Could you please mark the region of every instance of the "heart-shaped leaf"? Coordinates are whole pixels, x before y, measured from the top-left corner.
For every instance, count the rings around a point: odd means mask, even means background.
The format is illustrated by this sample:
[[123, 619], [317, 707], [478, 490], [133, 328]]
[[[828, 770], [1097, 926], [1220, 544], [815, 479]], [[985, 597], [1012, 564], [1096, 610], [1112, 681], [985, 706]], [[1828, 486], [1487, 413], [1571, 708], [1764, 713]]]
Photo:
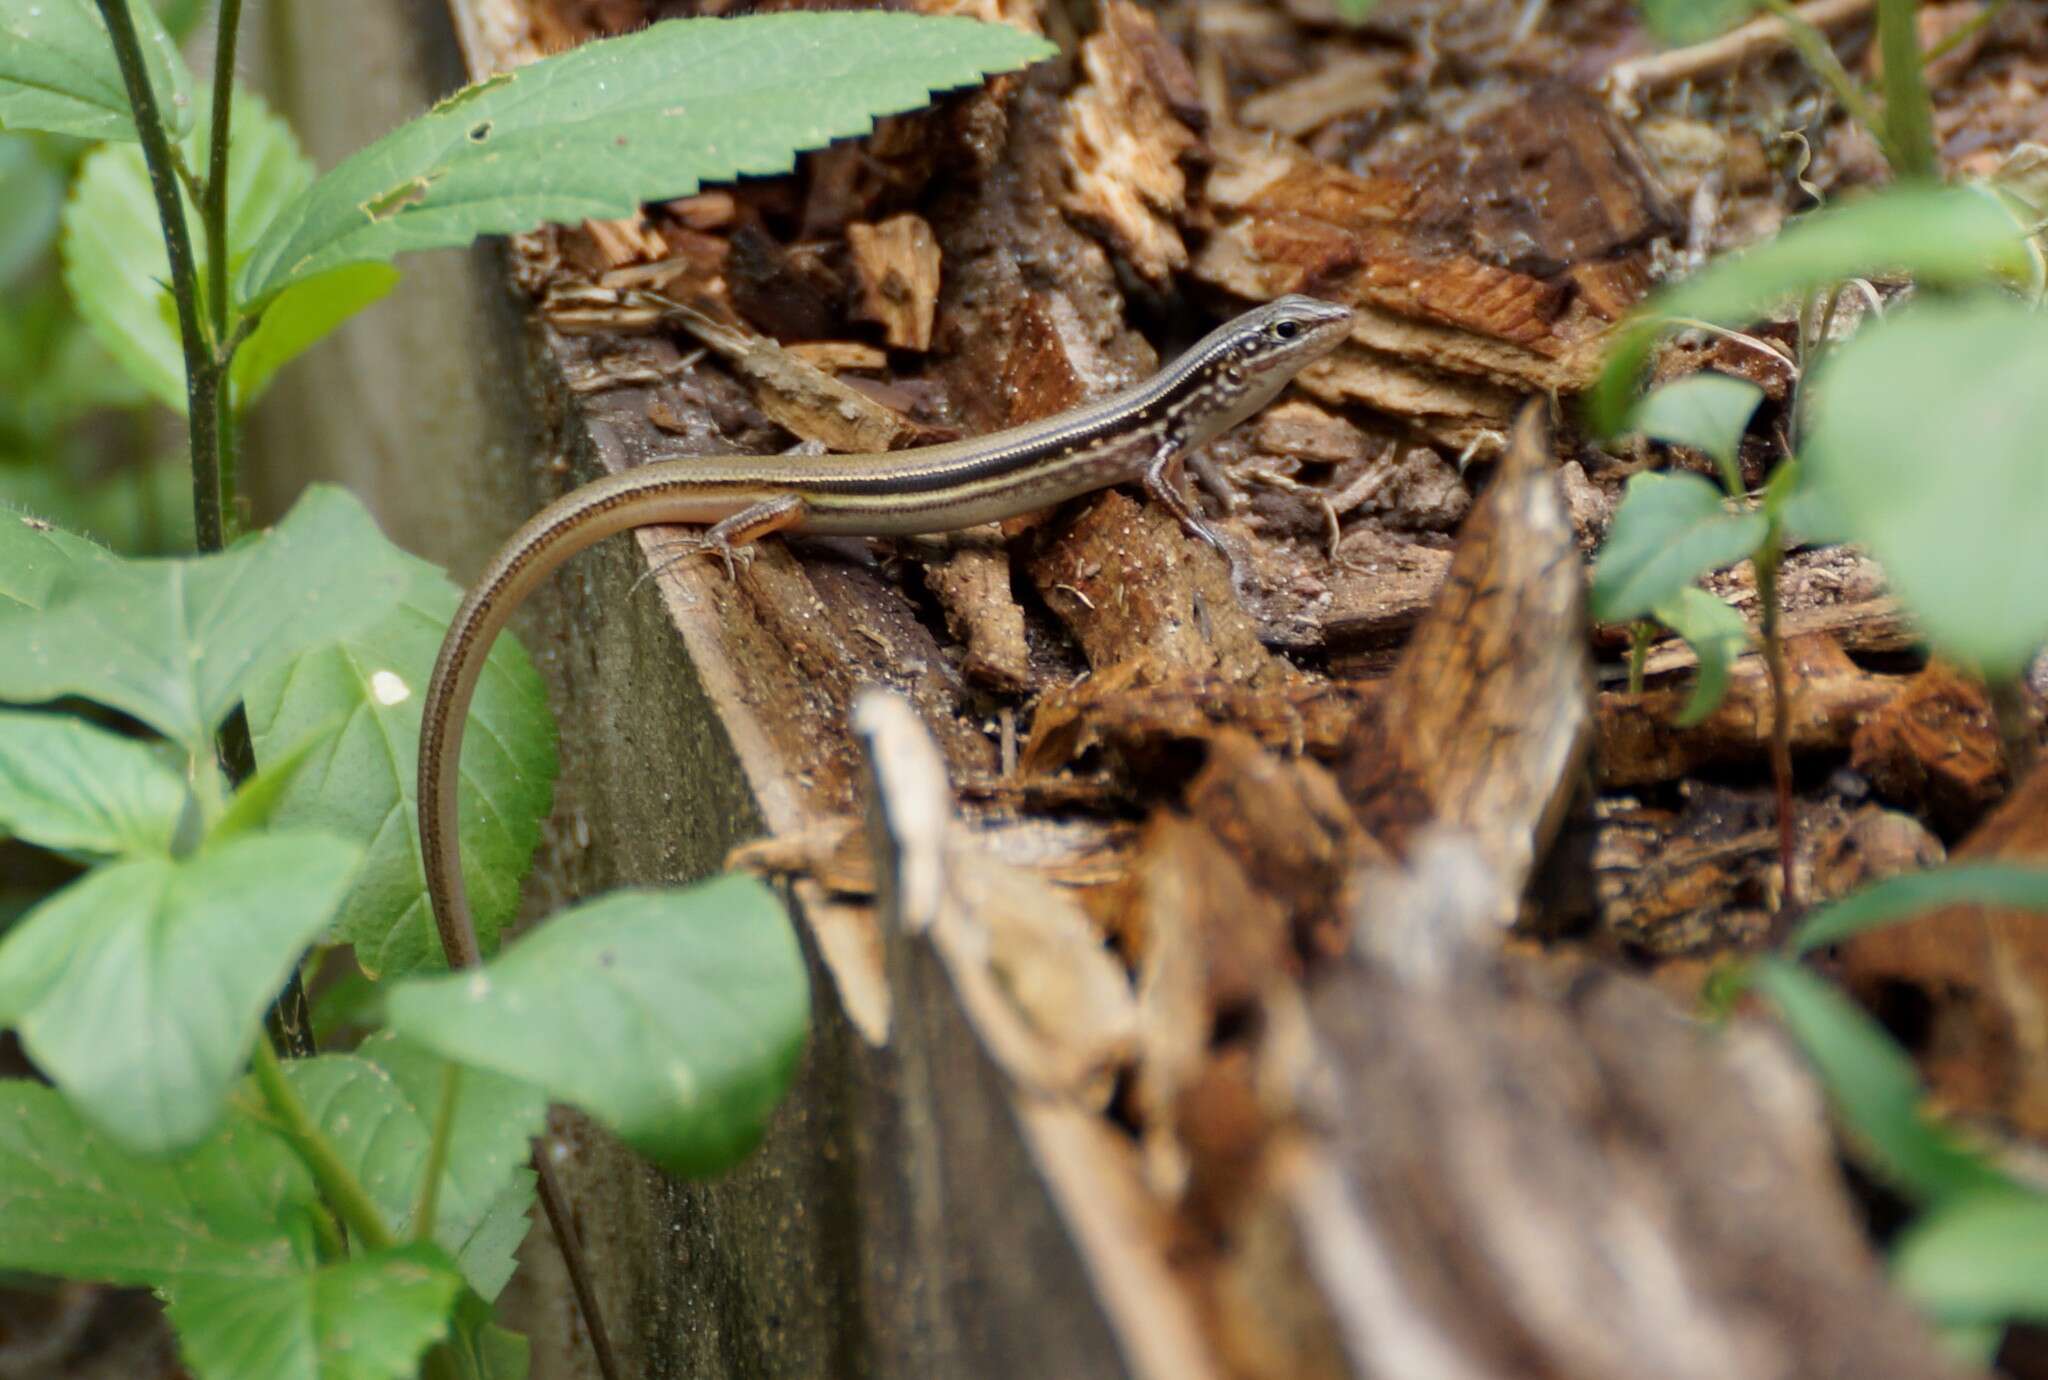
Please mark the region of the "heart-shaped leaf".
[[237, 840], [183, 860], [139, 859], [104, 865], [32, 909], [0, 944], [0, 1025], [16, 1027], [31, 1058], [99, 1130], [139, 1153], [167, 1153], [193, 1145], [211, 1131], [249, 1055], [262, 1014], [307, 945], [332, 916], [360, 853], [346, 842], [319, 835], [273, 834]]
[[47, 848], [112, 856], [124, 854], [167, 855], [189, 801], [185, 783], [148, 744], [105, 731], [66, 715], [0, 711], [0, 835], [9, 834]]
[[169, 1316], [178, 1333], [183, 1355], [200, 1380], [413, 1380], [426, 1347], [448, 1334], [450, 1311], [461, 1288], [461, 1277], [438, 1248], [418, 1244], [373, 1252], [294, 1274], [255, 1281], [190, 1280], [171, 1290]]
[[782, 905], [764, 885], [750, 878], [727, 876], [685, 891], [615, 893], [554, 918], [479, 971], [406, 980], [392, 991], [387, 1011], [392, 1029], [448, 1058], [536, 1083], [557, 1099], [588, 1111], [653, 1161], [681, 1174], [711, 1174], [730, 1166], [756, 1144], [795, 1071], [809, 1011], [806, 971]]
[[232, 1115], [221, 1129], [189, 1152], [173, 1160], [144, 1158], [119, 1147], [85, 1121], [55, 1089], [18, 1079], [0, 1081], [0, 1263], [0, 1268], [120, 1284], [162, 1287], [189, 1278], [208, 1276], [239, 1281], [291, 1273], [312, 1261], [316, 1189], [304, 1165], [281, 1139], [246, 1116]]
[[[117, 708], [157, 728], [196, 757], [207, 752], [213, 732], [239, 697], [252, 670], [345, 635], [389, 609], [403, 585], [398, 573], [366, 568], [355, 541], [363, 529], [362, 505], [344, 490], [314, 485], [278, 526], [217, 555], [173, 560], [118, 561], [88, 543], [33, 529], [0, 534], [0, 640], [11, 652], [0, 664], [0, 700], [34, 704], [73, 694]], [[10, 581], [23, 591], [11, 610], [5, 601]]]
[[[368, 854], [337, 925], [336, 938], [352, 944], [366, 972], [385, 976], [446, 967], [427, 902], [418, 849], [414, 808], [420, 699], [460, 593], [439, 570], [390, 546], [363, 516], [360, 535], [349, 543], [363, 569], [394, 570], [405, 582], [405, 595], [379, 620], [251, 679], [247, 702], [258, 760], [266, 762], [321, 724], [339, 721], [343, 726], [281, 797], [274, 817], [280, 825], [315, 828], [363, 843]], [[473, 702], [459, 781], [464, 867], [483, 951], [494, 950], [498, 929], [517, 909], [519, 889], [550, 805], [556, 768], [553, 727], [541, 681], [515, 639], [505, 636], [491, 649]]]

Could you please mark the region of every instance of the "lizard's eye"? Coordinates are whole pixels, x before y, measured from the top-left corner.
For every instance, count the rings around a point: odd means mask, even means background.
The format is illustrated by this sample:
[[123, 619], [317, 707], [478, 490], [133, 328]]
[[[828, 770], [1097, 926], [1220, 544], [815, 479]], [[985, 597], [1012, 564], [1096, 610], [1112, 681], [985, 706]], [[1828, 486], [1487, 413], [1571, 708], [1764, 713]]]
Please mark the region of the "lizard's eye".
[[1285, 341], [1290, 341], [1296, 338], [1300, 333], [1300, 326], [1298, 322], [1291, 320], [1281, 320], [1272, 327], [1273, 334], [1279, 339]]

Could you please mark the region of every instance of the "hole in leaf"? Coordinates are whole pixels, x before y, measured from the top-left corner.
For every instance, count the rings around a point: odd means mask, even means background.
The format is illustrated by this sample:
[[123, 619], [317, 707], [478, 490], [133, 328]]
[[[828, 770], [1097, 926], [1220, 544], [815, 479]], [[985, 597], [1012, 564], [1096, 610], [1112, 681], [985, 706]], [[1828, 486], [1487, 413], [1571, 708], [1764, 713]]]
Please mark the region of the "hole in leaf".
[[422, 201], [431, 185], [430, 178], [422, 176], [414, 178], [363, 203], [363, 208], [373, 221], [389, 219], [405, 209]]

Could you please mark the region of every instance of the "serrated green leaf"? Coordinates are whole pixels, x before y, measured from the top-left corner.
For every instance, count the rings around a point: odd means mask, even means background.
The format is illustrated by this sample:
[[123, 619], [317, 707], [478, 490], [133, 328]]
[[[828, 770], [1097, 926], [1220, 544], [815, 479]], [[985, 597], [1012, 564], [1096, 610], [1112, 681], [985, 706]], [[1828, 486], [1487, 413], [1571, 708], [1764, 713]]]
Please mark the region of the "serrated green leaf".
[[0, 710], [0, 832], [49, 848], [110, 856], [125, 854], [167, 855], [189, 801], [185, 783], [147, 744], [102, 730], [72, 716]]
[[[121, 710], [163, 732], [196, 757], [207, 754], [213, 732], [242, 693], [252, 673], [313, 646], [343, 638], [388, 610], [402, 588], [398, 575], [366, 567], [356, 541], [363, 529], [362, 505], [344, 490], [318, 485], [309, 488], [282, 522], [220, 554], [173, 560], [117, 560], [87, 543], [7, 522], [0, 534], [0, 643], [11, 651], [0, 663], [0, 700], [35, 704], [74, 694]], [[5, 605], [10, 584], [20, 584], [15, 609]]]
[[[187, 403], [182, 344], [169, 286], [170, 272], [144, 159], [138, 146], [115, 145], [98, 150], [85, 161], [64, 214], [64, 274], [79, 311], [104, 346], [140, 384], [166, 405], [181, 412]], [[230, 368], [230, 407], [244, 408], [259, 396], [278, 369], [345, 319], [389, 291], [398, 274], [384, 265], [354, 267], [307, 281], [274, 301]], [[227, 234], [231, 264], [238, 263], [286, 205], [292, 204], [312, 185], [315, 169], [300, 151], [288, 126], [253, 95], [237, 90], [232, 118]], [[211, 112], [205, 108], [185, 147], [188, 161], [204, 159]], [[202, 279], [213, 272], [203, 236], [194, 242]], [[198, 224], [188, 200], [188, 219]]]
[[[331, 1055], [287, 1064], [287, 1074], [338, 1152], [400, 1235], [410, 1233], [446, 1062], [385, 1032], [370, 1039], [354, 1055]], [[437, 1205], [435, 1240], [455, 1257], [472, 1287], [484, 1298], [494, 1298], [516, 1266], [511, 1254], [524, 1236], [534, 1180], [525, 1167], [529, 1142], [545, 1127], [546, 1097], [539, 1089], [482, 1069], [467, 1069], [461, 1074], [446, 1171]]]
[[2048, 1320], [2048, 1199], [2037, 1193], [2012, 1192], [1976, 1195], [1940, 1205], [1910, 1226], [1897, 1241], [1892, 1260], [1893, 1281], [1942, 1324], [1958, 1325]]
[[2048, 319], [2006, 298], [1919, 301], [1835, 349], [1817, 383], [1803, 456], [1814, 488], [1856, 541], [1866, 544], [1937, 650], [1995, 680], [2016, 677], [2048, 635], [2048, 482], [2040, 458], [2041, 437], [2048, 432], [2048, 394], [2038, 384], [2048, 366]]
[[99, 1130], [139, 1153], [167, 1154], [192, 1145], [209, 1134], [247, 1060], [262, 1014], [303, 950], [332, 915], [360, 853], [351, 844], [318, 835], [274, 834], [240, 840], [184, 860], [129, 860], [101, 867], [33, 909], [0, 943], [0, 1026], [14, 1026], [34, 1063]]
[[371, 1253], [293, 1275], [251, 1282], [192, 1280], [172, 1289], [168, 1312], [185, 1360], [200, 1380], [411, 1380], [427, 1347], [448, 1334], [449, 1313], [461, 1289], [461, 1278], [437, 1247], [410, 1245]]
[[792, 1077], [802, 1045], [809, 1007], [806, 971], [781, 903], [758, 880], [730, 875], [681, 892], [618, 892], [556, 917], [477, 972], [406, 980], [393, 988], [387, 1008], [392, 1029], [448, 1058], [532, 1081], [608, 1125], [636, 1150], [678, 1174], [710, 1174], [730, 1166], [756, 1144]]
[[1630, 479], [1594, 569], [1590, 605], [1594, 619], [1617, 622], [1638, 617], [1681, 597], [1681, 591], [1703, 575], [1754, 553], [1768, 533], [1768, 521], [1759, 513], [1730, 513], [1720, 492], [1705, 478], [1688, 473], [1638, 474]]
[[264, 303], [285, 287], [343, 264], [388, 259], [404, 251], [466, 244], [481, 235], [522, 231], [543, 223], [627, 217], [643, 202], [687, 195], [705, 183], [790, 170], [796, 152], [869, 131], [874, 117], [923, 107], [932, 94], [1054, 55], [1052, 44], [1014, 29], [967, 19], [869, 11], [668, 20], [633, 34], [589, 43], [463, 91], [340, 164], [271, 227], [242, 270], [237, 295], [245, 307]]
[[1758, 7], [1758, 0], [1641, 0], [1638, 8], [1645, 22], [1660, 44], [1667, 47], [1687, 46], [1713, 38], [1749, 18]]
[[64, 178], [60, 171], [40, 154], [33, 139], [29, 135], [0, 133], [0, 287], [5, 287], [43, 256], [52, 243], [64, 194]]
[[172, 1160], [147, 1159], [122, 1150], [84, 1121], [55, 1090], [22, 1080], [3, 1080], [0, 1088], [0, 1268], [127, 1285], [165, 1286], [204, 1275], [239, 1281], [291, 1273], [313, 1259], [311, 1213], [318, 1198], [304, 1164], [279, 1138], [244, 1115], [232, 1115], [223, 1128], [187, 1154]]
[[[91, 0], [0, 0], [0, 130], [40, 130], [95, 140], [133, 140], [136, 135], [125, 86], [98, 6]], [[155, 11], [142, 0], [129, 0], [145, 66], [163, 121], [176, 134], [189, 130], [192, 118], [192, 78]]]
[[1688, 585], [1673, 598], [1659, 602], [1652, 610], [1652, 616], [1683, 638], [1698, 658], [1698, 673], [1693, 692], [1675, 721], [1679, 727], [1694, 727], [1717, 709], [1727, 693], [1733, 661], [1745, 651], [1749, 642], [1748, 625], [1740, 613], [1722, 600], [1695, 586]]
[[1761, 318], [1788, 296], [1855, 277], [1906, 271], [1925, 283], [1963, 285], [2001, 278], [2030, 283], [2038, 270], [2026, 226], [1995, 193], [1980, 187], [1934, 187], [1917, 184], [1895, 187], [1855, 202], [1809, 215], [1763, 245], [1716, 263], [1690, 279], [1655, 295], [1615, 336], [1605, 368], [1586, 399], [1593, 429], [1608, 434], [1622, 428], [1649, 349], [1673, 320], [1691, 319], [1738, 326]]
[[1657, 388], [1638, 405], [1632, 425], [1654, 439], [1700, 450], [1715, 462], [1731, 495], [1741, 491], [1737, 458], [1742, 437], [1764, 391], [1750, 381], [1716, 373], [1700, 372]]
[[[359, 570], [393, 571], [406, 581], [405, 594], [382, 619], [331, 645], [281, 664], [250, 682], [247, 706], [259, 762], [299, 738], [309, 727], [339, 717], [346, 725], [328, 749], [280, 800], [277, 821], [297, 827], [314, 827], [364, 843], [369, 856], [338, 922], [336, 938], [354, 944], [358, 961], [374, 977], [446, 968], [424, 889], [415, 821], [419, 702], [460, 593], [439, 570], [390, 546], [363, 517], [361, 534], [349, 543]], [[515, 638], [501, 636], [487, 659], [472, 707], [459, 784], [464, 866], [481, 943], [490, 953], [501, 925], [511, 917], [551, 800], [556, 767], [553, 725], [540, 679]]]
[[1801, 954], [1845, 940], [1853, 935], [1908, 919], [1946, 905], [1979, 904], [2006, 908], [2048, 912], [2048, 869], [1994, 863], [1958, 864], [1892, 877], [1873, 884], [1815, 913], [1800, 926], [1791, 940], [1793, 952]]
[[1913, 1064], [1875, 1021], [1832, 987], [1792, 963], [1766, 957], [1751, 969], [1751, 984], [1768, 999], [1811, 1062], [1865, 1161], [1903, 1194], [1923, 1202], [1939, 1202], [1977, 1193], [2009, 1190], [2013, 1185], [1982, 1156], [1970, 1151], [1922, 1111], [1923, 1095]]

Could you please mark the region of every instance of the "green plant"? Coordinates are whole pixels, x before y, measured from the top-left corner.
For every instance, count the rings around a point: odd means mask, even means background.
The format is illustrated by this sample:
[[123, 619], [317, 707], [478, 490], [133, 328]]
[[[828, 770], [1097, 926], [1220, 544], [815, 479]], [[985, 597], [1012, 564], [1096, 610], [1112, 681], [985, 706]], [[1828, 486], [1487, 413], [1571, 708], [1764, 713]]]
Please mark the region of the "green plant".
[[[201, 1379], [523, 1375], [524, 1343], [490, 1321], [536, 1189], [525, 1159], [551, 1097], [579, 1106], [659, 1164], [681, 1173], [717, 1173], [756, 1143], [795, 1069], [809, 1012], [806, 970], [778, 901], [750, 879], [603, 898], [462, 977], [440, 977], [410, 822], [418, 697], [458, 591], [436, 570], [390, 547], [353, 499], [315, 488], [273, 530], [236, 539], [238, 423], [278, 367], [394, 282], [394, 255], [554, 221], [622, 215], [715, 178], [788, 169], [795, 153], [1050, 51], [1040, 39], [964, 20], [841, 12], [668, 24], [541, 62], [460, 93], [324, 175], [315, 175], [283, 125], [230, 82], [240, 3], [217, 9], [218, 69], [201, 97], [157, 11], [136, 0], [0, 0], [0, 136], [87, 140], [61, 230], [66, 276], [81, 320], [140, 388], [185, 414], [198, 556], [129, 560], [24, 512], [0, 508], [0, 703], [35, 707], [0, 711], [0, 832], [71, 858], [84, 874], [29, 911], [0, 941], [0, 1016], [51, 1083], [0, 1083], [0, 1267], [152, 1286], [165, 1296], [189, 1366]], [[552, 792], [554, 740], [536, 675], [509, 638], [492, 652], [476, 709], [498, 754], [469, 754], [463, 784], [465, 853], [487, 948], [512, 908]], [[260, 1034], [265, 1008], [320, 940], [347, 943], [378, 984], [388, 1026], [350, 1050], [283, 1059]]]
[[[1617, 338], [1606, 371], [1588, 398], [1588, 418], [1602, 431], [1632, 427], [1706, 453], [1721, 478], [1721, 492], [1696, 475], [1642, 475], [1632, 480], [1595, 574], [1595, 616], [1663, 621], [1694, 642], [1703, 669], [1687, 718], [1707, 712], [1725, 682], [1718, 629], [1693, 581], [1733, 559], [1754, 561], [1777, 729], [1773, 752], [1790, 897], [1786, 688], [1778, 658], [1774, 577], [1787, 532], [1866, 545], [1936, 651], [1982, 674], [2000, 707], [2015, 774], [2024, 769], [2031, 733], [2019, 706], [2019, 675], [2048, 635], [2048, 580], [2037, 535], [2047, 501], [2033, 445], [2045, 422], [2033, 382], [2048, 363], [2048, 327], [2036, 306], [2045, 282], [2035, 231], [2044, 210], [2019, 187], [1938, 187], [1911, 3], [1879, 2], [1887, 98], [1878, 112], [1829, 57], [1814, 64], [1877, 135], [1903, 181], [1889, 190], [1812, 214], [1771, 242], [1661, 293]], [[1771, 1004], [1814, 1065], [1860, 1158], [1920, 1212], [1893, 1247], [1894, 1277], [1971, 1357], [1988, 1360], [2009, 1320], [2048, 1318], [2039, 1230], [2048, 1220], [2048, 1196], [2008, 1175], [1984, 1152], [1928, 1113], [1912, 1062], [1860, 1008], [1795, 962], [1800, 955], [1941, 904], [1976, 902], [2048, 911], [2048, 872], [1976, 865], [1895, 878], [1812, 915], [1791, 938], [1786, 955], [1753, 962], [1741, 980]], [[1784, 434], [1791, 443], [1752, 504], [1732, 463], [1759, 396], [1739, 381], [1696, 376], [1631, 401], [1655, 339], [1676, 325], [1730, 332], [1790, 301], [1798, 302], [1800, 348]], [[1917, 281], [1920, 296], [1834, 346], [1826, 328], [1843, 282], [1901, 272]], [[1810, 59], [1820, 38], [1795, 28]], [[1678, 21], [1681, 6], [1644, 5]]]
[[1814, 1067], [1860, 1161], [1916, 1209], [1916, 1218], [1892, 1245], [1893, 1275], [1963, 1353], [1987, 1362], [2009, 1321], [2048, 1321], [2048, 1289], [2044, 1289], [2041, 1229], [2048, 1224], [2048, 1192], [2004, 1172], [1987, 1149], [1962, 1136], [1931, 1112], [1911, 1062], [1876, 1022], [1836, 990], [1798, 965], [1796, 958], [1882, 925], [1899, 923], [1936, 906], [1973, 903], [2048, 911], [2048, 871], [2005, 865], [1952, 866], [1884, 881], [1811, 916], [1791, 938], [1786, 954], [1753, 962], [1743, 980], [1772, 1006]]
[[[1615, 339], [1607, 367], [1587, 399], [1596, 430], [1634, 429], [1706, 452], [1721, 478], [1727, 504], [1740, 505], [1746, 495], [1734, 456], [1760, 395], [1735, 379], [1682, 379], [1629, 408], [1637, 378], [1658, 336], [1677, 325], [1730, 333], [1792, 296], [1800, 300], [1796, 383], [1784, 433], [1819, 472], [1808, 479], [1789, 445], [1752, 511], [1723, 511], [1723, 498], [1695, 476], [1641, 476], [1633, 480], [1597, 566], [1592, 606], [1596, 618], [1635, 621], [1630, 689], [1640, 692], [1643, 652], [1656, 622], [1670, 627], [1692, 644], [1701, 665], [1698, 687], [1680, 722], [1692, 724], [1713, 710], [1727, 686], [1727, 663], [1747, 639], [1734, 618], [1693, 586], [1698, 577], [1740, 558], [1752, 561], [1758, 595], [1761, 644], [1773, 699], [1772, 768], [1777, 790], [1783, 899], [1795, 902], [1788, 689], [1778, 622], [1777, 576], [1789, 530], [1813, 537], [1871, 540], [1879, 555], [1916, 553], [1966, 534], [1904, 486], [1873, 483], [1845, 457], [1847, 424], [1843, 408], [1831, 407], [1810, 436], [1812, 379], [1868, 379], [1878, 347], [1859, 343], [1841, 368], [1823, 367], [1842, 283], [1884, 272], [1909, 272], [1927, 289], [1971, 287], [2004, 278], [2040, 294], [2045, 271], [2025, 207], [1991, 189], [1937, 186], [1929, 107], [1910, 0], [1880, 0], [1879, 31], [1885, 62], [1885, 109], [1874, 113], [1819, 36], [1778, 0], [1685, 7], [1644, 2], [1645, 17], [1669, 39], [1694, 37], [1767, 7], [1790, 25], [1803, 53], [1877, 135], [1903, 181], [1887, 191], [1809, 216], [1769, 243], [1658, 295]], [[1864, 437], [1899, 455], [1888, 423], [1910, 411], [1919, 419], [1954, 416], [1917, 380], [1900, 379], [1904, 390], [1876, 399], [1864, 418], [1880, 419]], [[2009, 666], [1981, 664], [2004, 710], [2015, 767], [2028, 760]], [[1921, 602], [1918, 611], [1940, 643], [1953, 640], [1960, 603], [1936, 612]], [[1969, 438], [1950, 431], [1940, 441], [1967, 448]], [[1762, 352], [1771, 347], [1737, 336]]]

